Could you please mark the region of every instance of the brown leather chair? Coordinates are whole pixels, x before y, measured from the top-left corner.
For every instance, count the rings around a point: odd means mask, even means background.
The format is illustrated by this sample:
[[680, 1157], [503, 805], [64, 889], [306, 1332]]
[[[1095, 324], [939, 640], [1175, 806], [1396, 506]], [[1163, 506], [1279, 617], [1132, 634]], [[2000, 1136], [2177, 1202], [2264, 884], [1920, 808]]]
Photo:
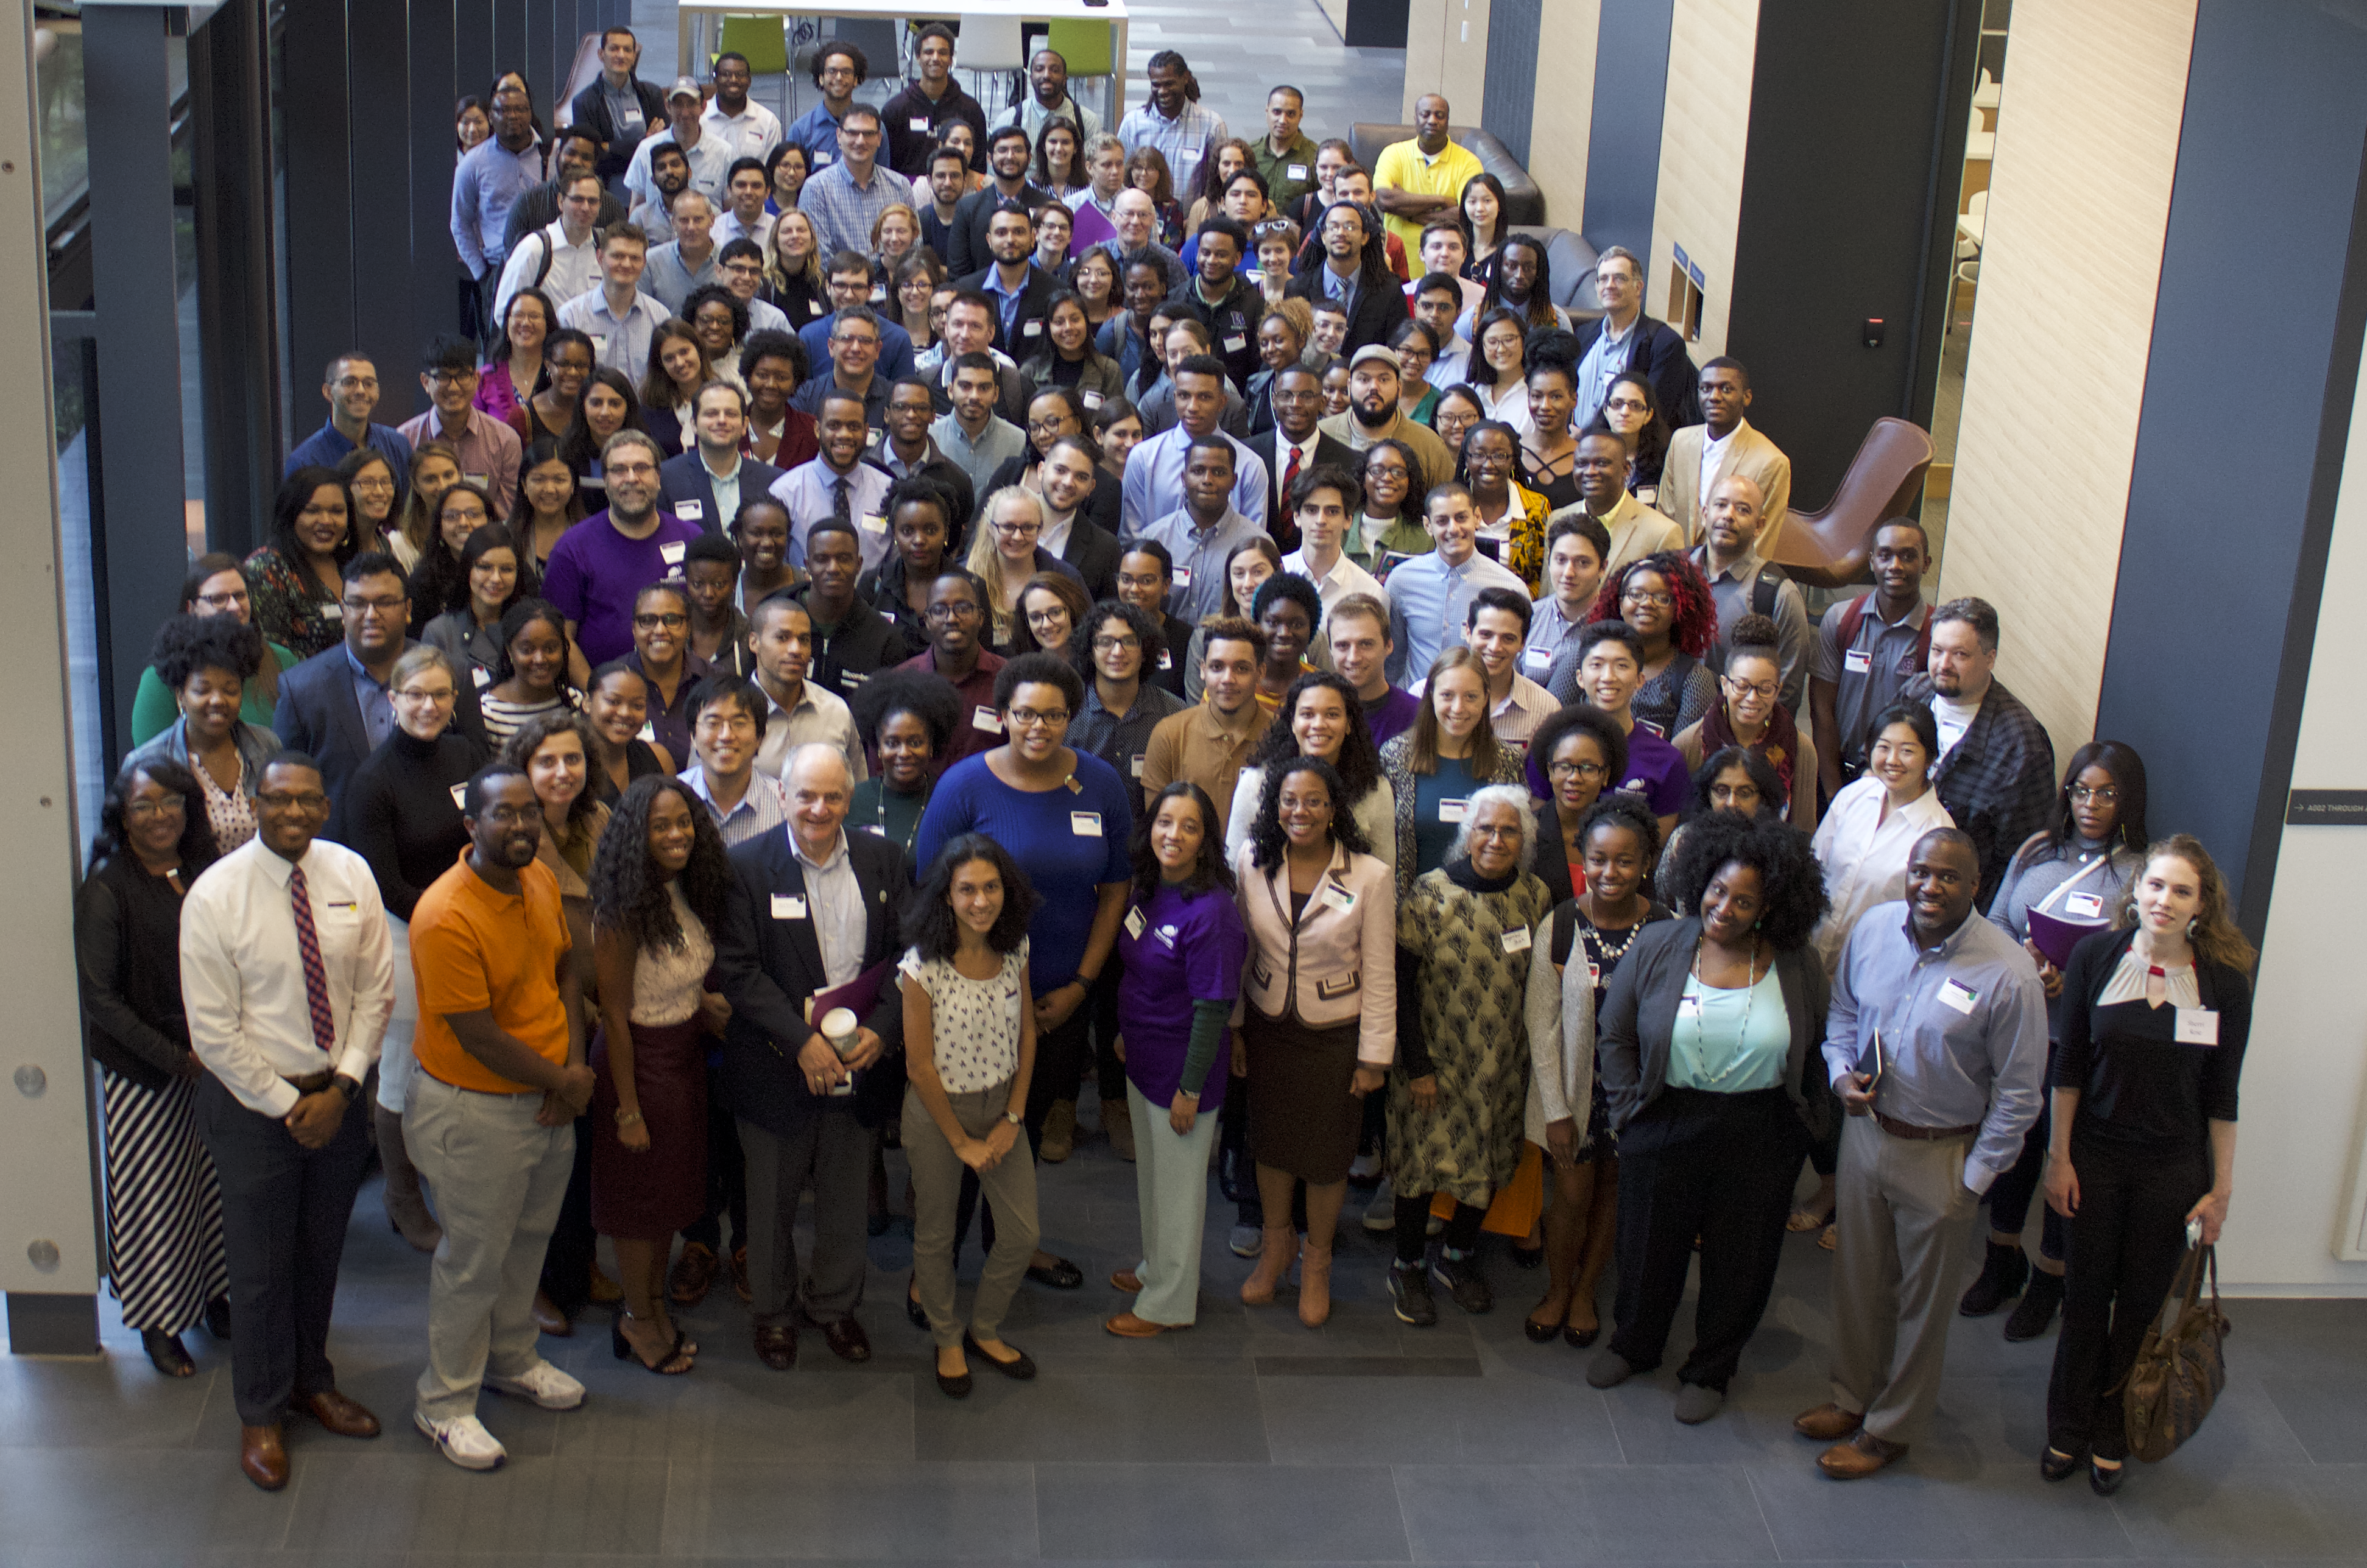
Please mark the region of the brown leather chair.
[[1873, 536], [1884, 521], [1909, 513], [1920, 492], [1935, 451], [1929, 433], [1907, 421], [1889, 417], [1876, 420], [1829, 503], [1817, 513], [1790, 510], [1772, 557], [1796, 582], [1834, 590], [1861, 581], [1870, 558]]

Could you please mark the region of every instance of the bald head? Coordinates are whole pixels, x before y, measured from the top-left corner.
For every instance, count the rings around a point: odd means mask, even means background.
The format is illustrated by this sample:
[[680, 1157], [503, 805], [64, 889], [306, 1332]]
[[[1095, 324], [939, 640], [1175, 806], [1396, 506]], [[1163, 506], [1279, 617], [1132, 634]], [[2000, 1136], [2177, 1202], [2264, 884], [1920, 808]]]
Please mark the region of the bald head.
[[1730, 560], [1752, 547], [1765, 526], [1762, 491], [1751, 479], [1737, 475], [1720, 480], [1713, 490], [1704, 510], [1704, 527], [1711, 552], [1720, 561]]
[[796, 747], [787, 756], [782, 775], [789, 810], [791, 829], [799, 850], [810, 860], [827, 861], [837, 850], [854, 784], [851, 768], [844, 754], [834, 746], [811, 741]]

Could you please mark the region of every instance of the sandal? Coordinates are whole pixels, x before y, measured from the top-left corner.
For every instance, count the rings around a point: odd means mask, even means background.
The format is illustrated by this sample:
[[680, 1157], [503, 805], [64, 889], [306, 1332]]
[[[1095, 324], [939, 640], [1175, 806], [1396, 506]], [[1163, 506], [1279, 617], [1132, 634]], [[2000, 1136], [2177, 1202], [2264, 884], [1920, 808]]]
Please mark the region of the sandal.
[[635, 1319], [629, 1311], [620, 1311], [612, 1325], [611, 1353], [618, 1360], [629, 1359], [651, 1373], [666, 1376], [683, 1375], [692, 1370], [692, 1361], [685, 1350], [683, 1331], [677, 1328], [672, 1346], [659, 1360], [653, 1363], [644, 1359], [625, 1334], [622, 1324], [629, 1319], [639, 1322], [651, 1320]]
[[1822, 1250], [1829, 1252], [1835, 1251], [1837, 1247], [1837, 1223], [1828, 1222], [1824, 1225], [1816, 1245]]
[[1818, 1230], [1830, 1223], [1831, 1213], [1818, 1214], [1807, 1210], [1795, 1209], [1789, 1214], [1785, 1223], [1785, 1232], [1792, 1234], [1802, 1234]]

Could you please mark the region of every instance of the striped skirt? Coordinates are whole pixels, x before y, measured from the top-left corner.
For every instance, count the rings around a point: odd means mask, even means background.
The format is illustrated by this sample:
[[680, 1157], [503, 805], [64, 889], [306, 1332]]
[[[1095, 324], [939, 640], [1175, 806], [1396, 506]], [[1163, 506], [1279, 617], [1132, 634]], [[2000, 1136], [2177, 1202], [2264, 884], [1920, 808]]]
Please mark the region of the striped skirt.
[[228, 1292], [221, 1195], [213, 1162], [197, 1134], [194, 1112], [195, 1080], [177, 1078], [153, 1091], [114, 1073], [102, 1070], [105, 1125], [105, 1172], [108, 1274], [127, 1327], [179, 1333], [199, 1321], [207, 1303]]

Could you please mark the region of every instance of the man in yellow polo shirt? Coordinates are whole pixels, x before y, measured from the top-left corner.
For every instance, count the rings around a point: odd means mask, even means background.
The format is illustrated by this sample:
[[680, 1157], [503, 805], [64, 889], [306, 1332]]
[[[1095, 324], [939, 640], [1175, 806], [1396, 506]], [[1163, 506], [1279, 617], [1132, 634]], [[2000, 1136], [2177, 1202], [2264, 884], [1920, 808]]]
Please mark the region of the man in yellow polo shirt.
[[1390, 145], [1382, 152], [1374, 169], [1375, 197], [1388, 229], [1410, 254], [1419, 252], [1422, 223], [1434, 216], [1457, 216], [1462, 191], [1470, 179], [1485, 172], [1477, 155], [1448, 139], [1449, 105], [1441, 95], [1425, 95], [1416, 102], [1416, 138]]
[[419, 999], [415, 1071], [405, 1098], [404, 1141], [437, 1195], [445, 1232], [434, 1258], [429, 1297], [428, 1364], [416, 1384], [415, 1424], [456, 1466], [488, 1471], [506, 1455], [474, 1413], [481, 1385], [559, 1411], [581, 1404], [583, 1384], [541, 1358], [531, 1302], [573, 1164], [573, 1120], [590, 1104], [595, 1075], [586, 1064], [579, 983], [568, 960], [570, 942], [555, 875], [537, 861], [543, 811], [523, 771], [494, 762], [460, 787], [471, 845], [420, 897], [411, 920], [411, 953]]

